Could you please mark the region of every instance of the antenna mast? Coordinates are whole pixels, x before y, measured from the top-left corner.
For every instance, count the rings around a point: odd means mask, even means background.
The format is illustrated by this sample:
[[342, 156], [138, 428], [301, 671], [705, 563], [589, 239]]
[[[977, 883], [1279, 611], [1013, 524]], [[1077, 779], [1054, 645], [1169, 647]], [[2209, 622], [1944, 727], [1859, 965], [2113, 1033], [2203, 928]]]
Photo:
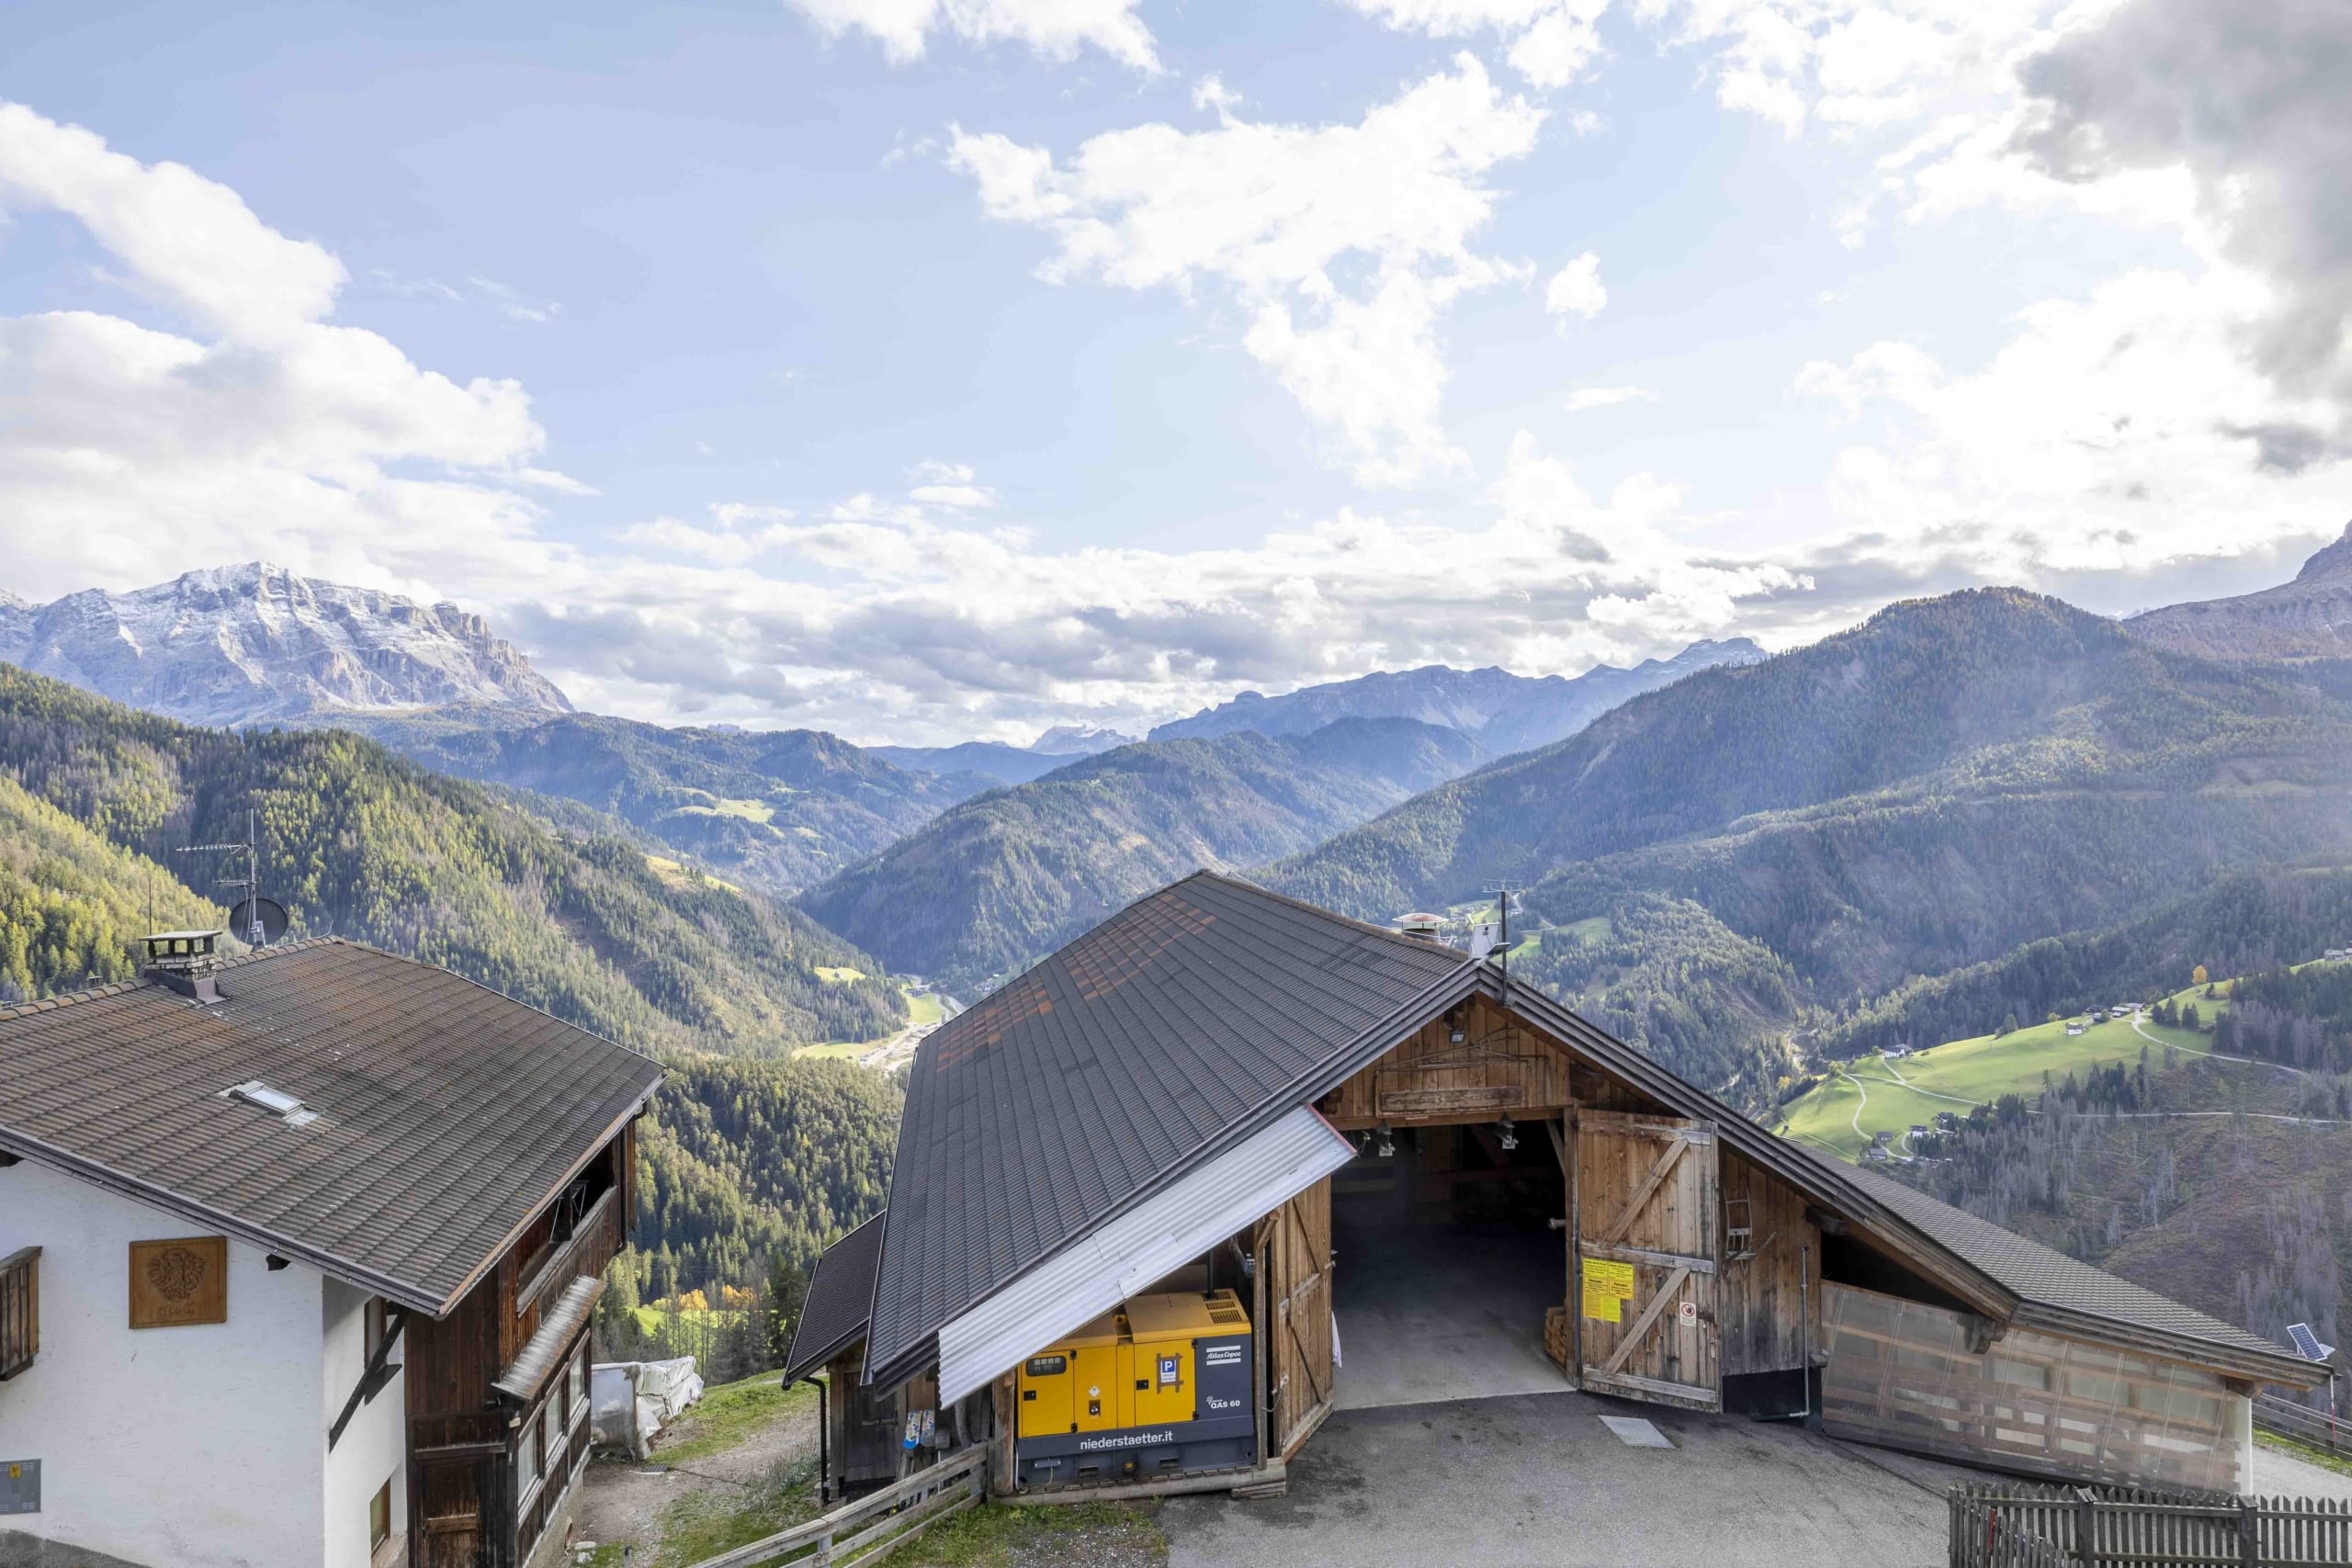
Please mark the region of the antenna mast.
[[235, 914], [232, 915], [231, 932], [254, 948], [267, 945], [258, 895], [257, 813], [248, 807], [248, 836], [244, 841], [207, 843], [182, 847], [175, 852], [185, 854], [213, 852], [245, 855], [247, 874], [243, 878], [228, 877], [218, 879], [216, 886], [242, 892], [244, 930], [237, 931]]
[[1509, 914], [1512, 897], [1527, 889], [1506, 883], [1487, 887], [1487, 891], [1497, 896], [1498, 919], [1497, 942], [1500, 955], [1498, 962], [1500, 972], [1500, 1005], [1507, 1008], [1509, 1004], [1509, 962], [1510, 947], [1509, 933]]

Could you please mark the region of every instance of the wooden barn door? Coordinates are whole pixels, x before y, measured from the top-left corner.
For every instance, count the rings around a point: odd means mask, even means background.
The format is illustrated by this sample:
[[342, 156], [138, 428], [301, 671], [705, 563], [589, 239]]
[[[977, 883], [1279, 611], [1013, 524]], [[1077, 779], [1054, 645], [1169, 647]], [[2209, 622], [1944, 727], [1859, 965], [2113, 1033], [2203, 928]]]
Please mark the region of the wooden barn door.
[[1579, 1300], [1570, 1305], [1581, 1314], [1582, 1386], [1589, 1392], [1712, 1410], [1721, 1403], [1721, 1353], [1716, 1296], [1721, 1242], [1718, 1233], [1718, 1144], [1710, 1122], [1587, 1111], [1577, 1118]]
[[1329, 1179], [1325, 1179], [1294, 1197], [1268, 1217], [1263, 1234], [1266, 1321], [1258, 1325], [1267, 1343], [1267, 1376], [1271, 1400], [1268, 1446], [1272, 1454], [1287, 1458], [1329, 1412], [1333, 1390], [1333, 1348]]

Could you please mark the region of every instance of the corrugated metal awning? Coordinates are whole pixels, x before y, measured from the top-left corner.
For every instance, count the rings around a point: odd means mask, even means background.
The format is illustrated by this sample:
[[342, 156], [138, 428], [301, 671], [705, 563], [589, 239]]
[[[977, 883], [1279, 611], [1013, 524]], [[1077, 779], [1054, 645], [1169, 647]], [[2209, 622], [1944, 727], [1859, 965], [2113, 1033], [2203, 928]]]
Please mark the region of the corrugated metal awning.
[[941, 1404], [950, 1404], [986, 1384], [1025, 1357], [1148, 1287], [1350, 1161], [1355, 1147], [1309, 1107], [1299, 1107], [1257, 1134], [1069, 1247], [944, 1325], [939, 1330]]
[[600, 1277], [583, 1276], [572, 1280], [555, 1302], [543, 1310], [538, 1329], [492, 1386], [520, 1404], [533, 1403], [568, 1362], [564, 1353], [585, 1330], [606, 1282]]

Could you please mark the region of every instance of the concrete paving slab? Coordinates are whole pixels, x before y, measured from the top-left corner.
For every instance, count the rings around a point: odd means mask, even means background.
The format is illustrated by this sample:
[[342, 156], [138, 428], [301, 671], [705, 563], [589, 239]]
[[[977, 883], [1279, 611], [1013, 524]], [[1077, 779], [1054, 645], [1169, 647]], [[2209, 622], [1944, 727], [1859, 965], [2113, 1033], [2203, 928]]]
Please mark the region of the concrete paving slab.
[[1334, 1210], [1335, 1267], [1334, 1320], [1342, 1340], [1342, 1363], [1334, 1386], [1337, 1409], [1361, 1409], [1519, 1393], [1564, 1392], [1569, 1381], [1544, 1352], [1544, 1313], [1566, 1295], [1566, 1243], [1559, 1235], [1499, 1228], [1485, 1232], [1444, 1226], [1382, 1226], [1355, 1223], [1343, 1203]]
[[[1220, 1495], [1172, 1498], [1161, 1514], [1173, 1568], [1331, 1568], [1331, 1564], [1509, 1564], [1516, 1568], [1931, 1568], [1945, 1561], [1946, 1510], [1939, 1494], [1792, 1426], [1678, 1412], [1566, 1393], [1337, 1412], [1293, 1461], [1285, 1497], [1243, 1504]], [[1636, 1415], [1656, 1424], [1674, 1446], [1666, 1449], [1628, 1449], [1597, 1417]]]

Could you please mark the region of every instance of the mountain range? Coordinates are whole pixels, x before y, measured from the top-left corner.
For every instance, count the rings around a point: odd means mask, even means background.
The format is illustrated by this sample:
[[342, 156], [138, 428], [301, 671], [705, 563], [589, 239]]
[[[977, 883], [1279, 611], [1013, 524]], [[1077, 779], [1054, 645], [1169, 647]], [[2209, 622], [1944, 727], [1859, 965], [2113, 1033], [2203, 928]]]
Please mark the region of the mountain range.
[[918, 972], [961, 991], [985, 986], [989, 976], [1019, 968], [1137, 897], [1195, 869], [1248, 866], [1300, 850], [1465, 769], [1476, 756], [1474, 744], [1457, 730], [1402, 718], [1350, 718], [1301, 736], [1272, 737], [1244, 731], [1217, 739], [1140, 743], [1104, 752], [1018, 786], [988, 792], [954, 807], [871, 860], [801, 895], [800, 907], [832, 930], [862, 938], [893, 969]]
[[571, 702], [479, 616], [447, 604], [426, 606], [391, 593], [317, 581], [265, 562], [187, 572], [171, 581], [121, 594], [89, 589], [38, 606], [0, 590], [0, 661], [69, 682], [124, 703], [195, 724], [234, 725], [312, 719], [338, 712], [469, 704], [557, 714], [571, 711]]
[[668, 728], [605, 716], [570, 714], [551, 717], [511, 709], [449, 708], [379, 715], [338, 714], [334, 719], [438, 772], [578, 803], [608, 813], [718, 874], [786, 895], [874, 854], [994, 782], [978, 773], [907, 771], [824, 731]]
[[2134, 636], [2177, 650], [2222, 660], [2303, 661], [2352, 660], [2352, 525], [2338, 539], [2310, 558], [2292, 582], [2242, 596], [2168, 606], [2133, 617], [2126, 625]]
[[1696, 642], [1668, 660], [1648, 660], [1630, 670], [1600, 664], [1577, 676], [1525, 677], [1494, 667], [1464, 671], [1440, 665], [1383, 672], [1300, 689], [1273, 698], [1253, 692], [1150, 730], [1148, 739], [1210, 739], [1246, 730], [1273, 736], [1307, 734], [1342, 718], [1395, 717], [1450, 728], [1472, 739], [1488, 758], [1549, 744], [1579, 731], [1602, 714], [1634, 697], [1704, 669], [1758, 662], [1768, 656], [1748, 638]]

